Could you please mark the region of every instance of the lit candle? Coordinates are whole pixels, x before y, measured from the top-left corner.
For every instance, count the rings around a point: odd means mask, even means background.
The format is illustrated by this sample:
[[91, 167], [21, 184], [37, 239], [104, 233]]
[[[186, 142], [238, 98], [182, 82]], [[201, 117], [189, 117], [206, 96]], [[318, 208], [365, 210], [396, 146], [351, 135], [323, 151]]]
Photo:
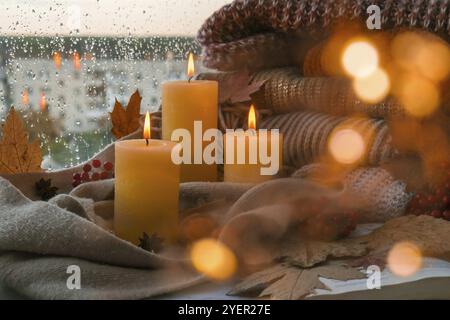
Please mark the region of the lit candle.
[[[195, 155], [194, 150], [198, 153], [209, 143], [205, 142], [200, 142], [202, 148], [195, 148], [194, 141], [202, 141], [203, 134], [209, 129], [217, 129], [218, 107], [218, 83], [215, 81], [204, 81], [192, 80], [195, 73], [193, 54], [190, 54], [188, 65], [188, 81], [174, 81], [163, 83], [162, 88], [162, 135], [164, 140], [172, 140], [172, 133], [177, 129], [185, 129], [189, 131], [191, 135], [191, 164], [185, 164], [181, 165], [181, 182], [200, 181], [217, 181], [217, 168], [216, 164], [205, 164], [201, 154]], [[194, 121], [201, 121], [201, 130], [194, 130]]]
[[115, 147], [115, 204], [114, 229], [117, 236], [137, 245], [144, 232], [149, 235], [156, 234], [169, 243], [175, 241], [178, 223], [178, 205], [180, 168], [171, 161], [171, 151], [177, 144], [169, 141], [151, 140], [150, 116], [147, 112], [144, 129], [144, 139], [138, 140], [128, 140], [116, 142]]
[[[265, 130], [256, 130], [256, 114], [253, 104], [249, 110], [248, 125], [249, 131], [242, 131], [229, 132], [225, 134], [224, 149], [225, 158], [224, 171], [224, 179], [226, 182], [245, 183], [261, 183], [273, 179], [277, 174], [263, 174], [262, 169], [278, 163], [278, 169], [282, 164], [282, 151], [283, 139], [282, 135], [277, 132], [276, 134]], [[270, 159], [271, 163], [266, 162]]]

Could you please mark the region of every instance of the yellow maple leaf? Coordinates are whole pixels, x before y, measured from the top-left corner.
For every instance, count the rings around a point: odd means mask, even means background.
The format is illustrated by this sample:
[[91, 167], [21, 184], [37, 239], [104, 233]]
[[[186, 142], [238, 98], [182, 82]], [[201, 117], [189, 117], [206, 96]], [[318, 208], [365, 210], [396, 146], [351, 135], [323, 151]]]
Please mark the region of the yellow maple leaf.
[[140, 126], [139, 120], [141, 115], [140, 114], [140, 109], [142, 98], [138, 90], [131, 96], [128, 104], [126, 109], [122, 106], [120, 102], [116, 100], [114, 108], [111, 114], [111, 119], [113, 127], [112, 130], [113, 135], [118, 139], [119, 139], [138, 130]]
[[0, 142], [0, 174], [12, 174], [19, 173], [38, 172], [42, 171], [41, 166], [42, 158], [39, 140], [34, 140], [33, 142], [29, 143], [28, 133], [24, 130], [21, 118], [19, 116], [13, 107], [11, 109], [3, 127], [3, 131], [2, 138]]

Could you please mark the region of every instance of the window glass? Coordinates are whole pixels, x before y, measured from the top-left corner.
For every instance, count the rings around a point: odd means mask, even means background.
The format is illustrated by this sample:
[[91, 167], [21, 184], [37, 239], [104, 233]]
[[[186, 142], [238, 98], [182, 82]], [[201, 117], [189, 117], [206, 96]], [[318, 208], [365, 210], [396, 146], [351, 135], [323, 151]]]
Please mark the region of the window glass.
[[1, 122], [5, 121], [9, 108], [13, 106], [22, 113], [31, 136], [40, 138], [44, 159], [43, 167], [50, 170], [75, 165], [89, 158], [113, 140], [109, 116], [116, 98], [125, 106], [132, 92], [138, 89], [143, 97], [141, 112], [156, 110], [160, 104], [160, 85], [164, 80], [185, 78], [185, 60], [188, 52], [201, 53], [194, 39], [196, 33], [205, 19], [213, 12], [229, 1], [221, 0], [83, 0], [76, 1], [54, 0], [2, 0], [0, 4], [0, 108]]

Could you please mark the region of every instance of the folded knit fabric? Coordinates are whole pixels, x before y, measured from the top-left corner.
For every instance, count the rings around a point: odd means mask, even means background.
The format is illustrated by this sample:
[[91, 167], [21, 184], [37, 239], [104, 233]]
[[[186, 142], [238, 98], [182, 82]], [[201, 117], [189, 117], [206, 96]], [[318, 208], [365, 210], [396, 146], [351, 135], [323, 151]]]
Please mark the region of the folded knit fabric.
[[319, 113], [318, 112], [302, 112], [283, 114], [267, 117], [261, 124], [261, 128], [274, 129], [279, 129], [284, 136], [283, 153], [283, 160], [284, 164], [291, 167], [300, 168], [305, 165], [318, 161], [320, 157], [326, 155], [328, 142], [331, 135], [335, 129], [340, 127], [345, 128], [349, 127], [359, 132], [366, 142], [366, 151], [363, 159], [367, 165], [377, 165], [397, 154], [396, 150], [392, 144], [392, 139], [385, 121], [380, 119], [358, 118], [340, 117]]
[[257, 82], [265, 80], [262, 90], [255, 95], [254, 100], [259, 108], [266, 108], [271, 110], [275, 113], [287, 113], [305, 110], [317, 111], [329, 114], [340, 115], [352, 115], [361, 114], [376, 118], [385, 118], [393, 116], [402, 116], [405, 114], [404, 109], [395, 99], [391, 98], [376, 104], [368, 104], [363, 102], [356, 97], [350, 81], [344, 78], [322, 77], [303, 77], [297, 68], [282, 68], [278, 69], [271, 69], [258, 72], [253, 76], [252, 81]]
[[217, 11], [205, 22], [198, 34], [198, 39], [204, 50], [204, 64], [208, 67], [225, 71], [235, 70], [245, 68], [256, 69], [280, 66], [296, 65], [298, 60], [298, 52], [292, 49], [293, 39], [298, 39], [306, 35], [321, 38], [326, 35], [334, 23], [344, 19], [349, 20], [365, 21], [368, 17], [367, 8], [372, 5], [378, 5], [381, 9], [381, 17], [383, 30], [399, 27], [414, 27], [430, 31], [448, 38], [450, 34], [450, 1], [446, 0], [434, 1], [412, 0], [273, 0], [237, 0]]
[[[366, 167], [357, 169], [345, 174], [338, 183], [342, 184], [343, 192], [362, 203], [359, 210], [360, 223], [371, 222], [383, 222], [405, 214], [409, 203], [413, 197], [413, 193], [408, 192], [406, 183], [402, 181], [395, 179], [391, 173], [380, 167]], [[293, 174], [293, 177], [305, 179], [319, 179], [322, 177], [329, 180], [331, 175], [330, 170], [326, 165], [318, 163], [305, 166]]]

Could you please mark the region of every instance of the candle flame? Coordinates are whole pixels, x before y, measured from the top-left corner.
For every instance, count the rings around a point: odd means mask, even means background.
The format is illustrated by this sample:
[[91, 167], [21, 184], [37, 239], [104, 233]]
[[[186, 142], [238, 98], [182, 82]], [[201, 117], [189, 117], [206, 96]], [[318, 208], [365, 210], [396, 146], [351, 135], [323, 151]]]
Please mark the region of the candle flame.
[[188, 78], [192, 78], [194, 76], [195, 72], [195, 70], [194, 57], [192, 53], [189, 54], [188, 65], [188, 70], [187, 72]]
[[251, 105], [248, 118], [248, 128], [251, 129], [256, 129], [256, 114], [255, 109], [253, 105]]
[[151, 138], [151, 126], [150, 115], [148, 111], [147, 112], [145, 118], [144, 130], [143, 135], [145, 140], [146, 139], [147, 140]]

